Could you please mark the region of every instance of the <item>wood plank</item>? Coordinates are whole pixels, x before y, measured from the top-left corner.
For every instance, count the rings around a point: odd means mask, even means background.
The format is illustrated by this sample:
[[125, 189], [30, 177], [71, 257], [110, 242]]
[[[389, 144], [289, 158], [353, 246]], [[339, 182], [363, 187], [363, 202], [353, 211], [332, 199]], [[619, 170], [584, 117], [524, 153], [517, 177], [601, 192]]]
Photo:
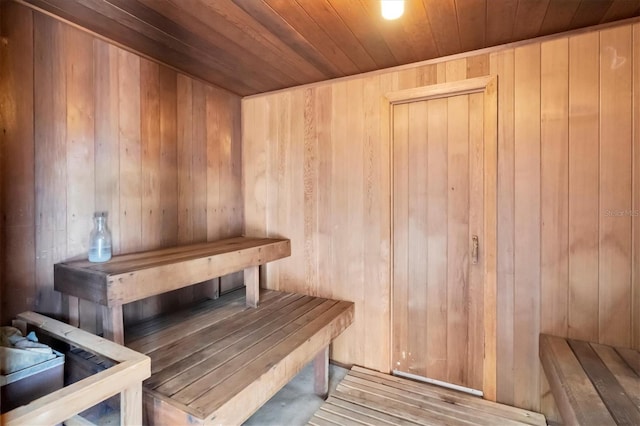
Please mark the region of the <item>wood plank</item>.
[[[468, 315], [468, 304], [473, 298], [468, 292], [469, 286], [469, 186], [469, 102], [468, 95], [447, 98], [448, 108], [447, 137], [448, 141], [447, 152], [447, 187], [448, 191], [447, 202], [447, 320], [447, 382], [469, 386], [465, 379], [469, 373], [467, 361], [469, 324]], [[476, 323], [471, 326], [483, 329], [483, 323]], [[447, 80], [451, 77], [447, 67]], [[466, 74], [466, 61], [463, 69]]]
[[514, 322], [513, 327], [514, 383], [528, 383], [528, 386], [514, 386], [514, 405], [537, 411], [539, 402], [539, 368], [537, 360], [540, 319], [540, 207], [541, 203], [540, 176], [540, 45], [530, 45], [515, 49], [515, 73], [514, 106], [515, 127], [514, 138], [515, 149], [514, 200], [515, 233], [514, 256], [515, 285], [514, 292]]
[[[633, 140], [634, 140], [633, 151], [634, 156], [633, 161], [633, 176], [632, 191], [634, 216], [632, 218], [633, 239], [632, 278], [632, 317], [631, 322], [632, 330], [631, 347], [640, 350], [640, 195], [637, 194], [640, 190], [640, 76], [638, 72], [634, 72], [634, 79], [633, 84], [634, 92], [633, 97], [634, 101], [633, 108], [635, 115], [633, 127], [634, 131]], [[640, 46], [640, 24], [633, 25], [633, 46], [636, 51]], [[634, 53], [634, 59], [633, 70], [640, 70], [640, 55]]]
[[450, 401], [446, 401], [436, 398], [427, 397], [413, 392], [377, 383], [373, 383], [365, 379], [348, 376], [342, 382], [341, 380], [339, 387], [356, 389], [371, 393], [376, 393], [381, 395], [385, 395], [390, 399], [402, 401], [408, 404], [417, 406], [428, 411], [435, 411], [450, 416], [458, 420], [488, 424], [492, 424], [517, 425], [521, 423], [491, 413], [483, 412], [460, 405], [453, 405]]
[[370, 382], [382, 384], [402, 390], [408, 391], [431, 398], [441, 399], [443, 401], [462, 406], [472, 408], [481, 412], [485, 412], [501, 416], [516, 421], [529, 424], [544, 424], [544, 419], [542, 415], [519, 408], [492, 402], [485, 399], [479, 398], [463, 393], [436, 386], [426, 384], [401, 378], [354, 366], [348, 375], [365, 379]]
[[[213, 415], [223, 423], [241, 423], [306, 365], [321, 348], [327, 346], [336, 336], [344, 331], [353, 321], [353, 304], [349, 302], [339, 302], [333, 309], [325, 313], [325, 318], [319, 317], [298, 333], [291, 335], [286, 344], [274, 349], [252, 364], [248, 374], [258, 375], [265, 378], [264, 382], [254, 380], [249, 382], [238, 375], [234, 376], [237, 382], [227, 382], [229, 392], [223, 387], [216, 388], [222, 393], [234, 395], [219, 409]], [[252, 401], [252, 410], [245, 411], [241, 409], [248, 401]]]
[[326, 411], [339, 412], [344, 416], [358, 416], [358, 418], [363, 420], [370, 419], [368, 420], [372, 425], [379, 424], [387, 424], [403, 426], [411, 426], [419, 423], [412, 422], [393, 416], [387, 414], [383, 411], [376, 410], [374, 407], [369, 407], [356, 404], [330, 396], [327, 400], [327, 403], [323, 407]]
[[[485, 261], [486, 255], [490, 253], [491, 249], [485, 250], [495, 243], [485, 238], [484, 227], [484, 221], [490, 219], [484, 217], [485, 204], [484, 199], [485, 185], [491, 187], [491, 178], [485, 183], [484, 163], [485, 159], [485, 128], [495, 127], [495, 123], [488, 122], [485, 126], [485, 96], [482, 92], [468, 95], [468, 113], [469, 117], [468, 142], [468, 159], [469, 165], [468, 178], [469, 196], [468, 203], [469, 209], [467, 241], [469, 252], [467, 306], [467, 347], [465, 362], [467, 366], [464, 381], [472, 389], [484, 390], [484, 379], [483, 364], [484, 360], [491, 357], [492, 351], [485, 352], [485, 346], [492, 346], [490, 342], [485, 343], [485, 328], [489, 325], [484, 322], [485, 315], [484, 300], [485, 270], [489, 267]], [[478, 237], [478, 249], [476, 253], [477, 263], [472, 259], [474, 237]], [[492, 114], [487, 110], [487, 119], [491, 120]], [[495, 143], [487, 142], [488, 146], [495, 146]], [[496, 310], [494, 306], [486, 311]]]
[[120, 253], [120, 217], [118, 213], [120, 209], [120, 189], [119, 170], [120, 154], [119, 123], [118, 69], [119, 65], [118, 48], [96, 39], [94, 45], [95, 101], [95, 128], [94, 133], [95, 143], [94, 152], [102, 167], [95, 168], [95, 210], [111, 212], [108, 218], [108, 225], [112, 234], [112, 254]]
[[541, 44], [540, 109], [540, 191], [545, 197], [541, 197], [540, 216], [541, 225], [540, 236], [540, 305], [541, 309], [540, 320], [541, 332], [559, 336], [567, 336], [568, 326], [569, 240], [568, 230], [569, 210], [569, 147], [568, 143], [569, 133], [569, 44], [567, 38], [558, 40]]
[[369, 393], [364, 390], [342, 387], [339, 384], [339, 388], [333, 393], [333, 396], [347, 401], [364, 405], [374, 404], [383, 407], [386, 412], [397, 417], [424, 425], [429, 424], [468, 425], [473, 423], [440, 412], [436, 410], [429, 410], [417, 404], [410, 404], [384, 393]]
[[483, 383], [482, 389], [485, 398], [493, 401], [497, 401], [497, 275], [498, 225], [497, 221], [498, 195], [497, 189], [498, 185], [498, 86], [497, 81], [494, 77], [487, 85], [484, 92], [484, 156], [483, 172], [484, 176], [484, 191], [483, 195], [484, 209], [484, 237], [485, 241], [484, 258], [483, 318], [484, 322], [484, 340]]
[[627, 348], [621, 348], [617, 347], [616, 350], [620, 356], [624, 359], [631, 369], [640, 377], [640, 353], [635, 350]]
[[0, 6], [0, 29], [3, 42], [0, 46], [0, 88], [0, 113], [3, 117], [3, 131], [0, 135], [0, 160], [3, 166], [0, 173], [2, 196], [0, 202], [0, 206], [4, 220], [0, 229], [0, 238], [4, 244], [0, 251], [3, 260], [0, 275], [3, 284], [11, 282], [11, 286], [3, 285], [2, 294], [2, 320], [5, 324], [18, 313], [30, 308], [32, 298], [37, 294], [36, 281], [36, 225], [37, 221], [34, 189], [36, 184], [34, 122], [34, 85], [39, 83], [34, 82], [34, 19], [31, 11], [14, 3], [3, 2]]
[[66, 258], [67, 252], [66, 203], [67, 167], [57, 167], [58, 164], [66, 165], [66, 76], [64, 34], [62, 25], [42, 15], [34, 14], [34, 117], [38, 117], [34, 124], [35, 164], [42, 167], [35, 167], [35, 184], [37, 189], [35, 193], [36, 259], [35, 282], [37, 290], [32, 303], [43, 313], [54, 313], [62, 311], [60, 295], [54, 292], [51, 264]]
[[347, 425], [354, 425], [354, 426], [367, 424], [360, 421], [352, 419], [346, 419], [339, 415], [326, 411], [321, 408], [320, 410], [316, 412], [314, 416], [319, 418], [336, 424]]
[[235, 291], [228, 294], [223, 298], [214, 300], [204, 300], [197, 304], [189, 306], [187, 313], [183, 310], [175, 312], [162, 314], [148, 319], [138, 324], [129, 326], [127, 331], [127, 345], [142, 345], [144, 339], [152, 334], [159, 333], [177, 326], [184, 321], [186, 321], [207, 315], [212, 311], [226, 303], [231, 303], [244, 297], [244, 291]]
[[634, 403], [625, 392], [623, 388], [612, 373], [591, 347], [589, 343], [570, 339], [568, 342], [587, 375], [590, 379], [617, 424], [622, 424], [631, 425], [640, 423], [640, 409], [634, 405]]
[[314, 373], [314, 392], [323, 399], [326, 399], [329, 388], [329, 347], [327, 346], [318, 353], [314, 359], [313, 363]]
[[598, 34], [591, 33], [569, 38], [569, 78], [571, 82], [569, 86], [569, 191], [568, 195], [569, 211], [569, 279], [568, 336], [577, 339], [592, 341], [598, 340], [598, 226], [600, 213], [598, 204], [599, 196], [599, 119], [599, 45]]
[[627, 395], [632, 401], [636, 407], [640, 407], [640, 392], [637, 390], [640, 389], [640, 377], [619, 355], [613, 347], [594, 343], [590, 343], [591, 348], [595, 351], [606, 367], [614, 376], [617, 381], [622, 387]]
[[213, 372], [242, 352], [252, 348], [273, 334], [277, 336], [285, 323], [294, 321], [304, 315], [311, 316], [310, 312], [322, 304], [324, 300], [305, 297], [293, 301], [284, 308], [280, 308], [280, 312], [266, 317], [263, 324], [255, 325], [250, 319], [245, 326], [232, 325], [231, 329], [222, 329], [216, 334], [212, 334], [212, 344], [203, 344], [201, 352], [186, 351], [182, 354], [172, 354], [168, 361], [155, 367], [159, 373], [154, 375], [145, 385], [150, 388], [154, 388], [161, 394], [172, 395], [196, 381], [206, 373]]
[[393, 304], [392, 308], [393, 316], [392, 340], [393, 348], [393, 369], [406, 370], [408, 366], [407, 360], [409, 339], [408, 320], [408, 294], [410, 285], [409, 276], [409, 238], [410, 234], [409, 221], [409, 141], [409, 104], [401, 104], [390, 107], [393, 113], [393, 129], [393, 157], [394, 161], [393, 176], [394, 187], [393, 194], [393, 227], [394, 231], [393, 246]]
[[631, 298], [631, 217], [625, 212], [631, 209], [632, 171], [630, 158], [632, 154], [632, 123], [631, 119], [632, 97], [632, 65], [630, 61], [620, 59], [630, 57], [632, 48], [631, 27], [622, 27], [603, 31], [600, 34], [601, 53], [600, 58], [600, 169], [599, 276], [599, 331], [598, 342], [611, 345], [629, 347], [631, 338]]
[[446, 334], [447, 324], [447, 310], [442, 308], [447, 305], [447, 288], [443, 284], [447, 278], [446, 259], [447, 233], [446, 216], [440, 213], [447, 210], [447, 184], [443, 176], [448, 174], [447, 147], [447, 132], [448, 112], [446, 99], [429, 101], [427, 121], [427, 131], [431, 142], [428, 146], [427, 159], [427, 192], [429, 201], [427, 213], [429, 238], [427, 250], [429, 254], [427, 270], [427, 317], [426, 340], [432, 343], [426, 347], [426, 376], [439, 380], [446, 380], [447, 356]]
[[[408, 180], [404, 182], [399, 182], [396, 188], [400, 191], [404, 190], [408, 192], [407, 229], [408, 270], [406, 308], [408, 317], [397, 320], [405, 322], [407, 330], [407, 339], [405, 346], [407, 353], [407, 365], [403, 371], [423, 376], [427, 376], [427, 370], [423, 356], [428, 345], [427, 336], [425, 332], [428, 328], [427, 313], [427, 285], [429, 252], [428, 247], [428, 228], [427, 167], [423, 166], [428, 163], [428, 138], [427, 134], [428, 120], [428, 101], [421, 101], [408, 104], [408, 165], [397, 164], [396, 167], [408, 169]], [[419, 328], [412, 324], [422, 324]]]
[[564, 422], [570, 424], [592, 424], [612, 425], [616, 423], [609, 413], [593, 385], [584, 371], [565, 339], [557, 337], [540, 334], [540, 359]]
[[246, 303], [248, 307], [256, 308], [259, 303], [259, 266], [253, 266], [253, 267], [244, 269], [244, 276], [247, 295], [246, 298]]
[[[75, 267], [73, 263], [56, 265], [56, 288], [60, 291], [105, 305], [119, 305], [190, 285], [243, 269], [248, 266], [254, 266], [290, 255], [290, 242], [285, 240], [242, 239], [240, 243], [227, 245], [228, 241], [224, 240], [203, 246], [195, 246], [195, 250], [176, 256], [154, 257], [154, 252], [146, 252], [143, 259], [126, 262], [127, 256], [122, 258], [125, 262], [119, 262], [116, 256], [107, 264], [93, 265], [88, 268]], [[144, 283], [154, 283], [154, 286], [144, 286]]]
[[[202, 366], [209, 368], [195, 370], [191, 372], [196, 380], [188, 380], [182, 383], [182, 389], [167, 385], [162, 386], [157, 390], [173, 394], [171, 398], [191, 406], [197, 400], [210, 401], [217, 385], [230, 378], [253, 360], [273, 348], [278, 346], [290, 334], [302, 328], [307, 324], [315, 322], [319, 315], [329, 311], [335, 305], [335, 301], [326, 301], [316, 306], [313, 300], [306, 306], [296, 311], [291, 315], [296, 315], [289, 325], [278, 320], [278, 327], [272, 328], [270, 334], [260, 336], [257, 341], [252, 342], [244, 347], [239, 345], [230, 348], [229, 355], [219, 363], [214, 364], [210, 362]], [[209, 406], [207, 402], [200, 401], [195, 403], [194, 408]], [[225, 392], [231, 391], [225, 387]], [[182, 381], [184, 375], [180, 375]]]
[[497, 235], [496, 320], [496, 364], [501, 366], [496, 372], [496, 396], [498, 401], [508, 404], [514, 404], [513, 395], [514, 378], [512, 373], [514, 363], [513, 328], [512, 324], [514, 312], [514, 278], [515, 210], [514, 205], [515, 201], [514, 176], [515, 171], [514, 122], [514, 50], [509, 50], [502, 53], [490, 55], [490, 73], [499, 75], [498, 106], [497, 152], [499, 153], [496, 167], [497, 171], [497, 227], [499, 231]]

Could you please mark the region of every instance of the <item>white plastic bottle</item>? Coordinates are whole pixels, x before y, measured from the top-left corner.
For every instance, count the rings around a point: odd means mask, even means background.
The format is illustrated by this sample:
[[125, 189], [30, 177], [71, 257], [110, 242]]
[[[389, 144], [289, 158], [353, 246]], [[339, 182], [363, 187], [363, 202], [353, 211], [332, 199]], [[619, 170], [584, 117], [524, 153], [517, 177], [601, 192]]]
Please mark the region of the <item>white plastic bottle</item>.
[[111, 235], [106, 223], [107, 219], [107, 212], [96, 212], [94, 215], [94, 227], [91, 231], [89, 245], [89, 253], [88, 258], [90, 262], [105, 262], [111, 259], [112, 254], [111, 249]]

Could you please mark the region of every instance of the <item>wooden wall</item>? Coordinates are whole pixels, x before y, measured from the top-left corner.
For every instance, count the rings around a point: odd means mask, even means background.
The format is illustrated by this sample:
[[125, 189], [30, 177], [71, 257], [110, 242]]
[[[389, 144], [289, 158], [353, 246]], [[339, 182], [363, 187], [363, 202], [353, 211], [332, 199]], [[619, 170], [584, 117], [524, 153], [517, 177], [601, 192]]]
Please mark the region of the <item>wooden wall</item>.
[[290, 237], [293, 257], [268, 266], [269, 287], [355, 301], [357, 322], [335, 342], [332, 357], [338, 361], [388, 371], [390, 337], [390, 147], [380, 133], [380, 97], [389, 91], [490, 74], [499, 76], [499, 89], [497, 387], [499, 401], [538, 410], [544, 388], [538, 357], [538, 336], [540, 332], [640, 348], [640, 22], [527, 44], [463, 58], [350, 78], [243, 99], [243, 154], [246, 232]]
[[[29, 309], [55, 315], [61, 314], [61, 297], [53, 288], [53, 264], [60, 260], [86, 257], [94, 210], [108, 210], [115, 254], [200, 241], [240, 234], [242, 230], [240, 98], [111, 45], [77, 29], [12, 2], [2, 2], [2, 74], [0, 91], [2, 98], [2, 154], [3, 246], [3, 323], [19, 312]], [[191, 287], [169, 297], [158, 298], [127, 306], [125, 314], [130, 322], [177, 301], [186, 302], [197, 295]], [[81, 326], [95, 330], [95, 307], [88, 303], [81, 303]]]

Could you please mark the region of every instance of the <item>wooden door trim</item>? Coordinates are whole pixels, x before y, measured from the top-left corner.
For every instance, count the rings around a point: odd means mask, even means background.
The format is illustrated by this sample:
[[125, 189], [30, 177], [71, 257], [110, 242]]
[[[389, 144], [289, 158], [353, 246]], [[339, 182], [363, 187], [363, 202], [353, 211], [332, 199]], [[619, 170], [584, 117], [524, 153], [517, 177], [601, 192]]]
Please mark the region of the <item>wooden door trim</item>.
[[497, 77], [493, 76], [484, 76], [475, 78], [444, 83], [413, 88], [397, 91], [390, 92], [385, 95], [386, 102], [392, 105], [419, 101], [436, 99], [474, 93], [485, 92], [487, 88]]
[[[497, 345], [496, 324], [497, 230], [497, 101], [498, 80], [496, 75], [475, 78], [391, 92], [384, 95], [381, 104], [381, 117], [388, 117], [381, 120], [381, 134], [386, 140], [389, 151], [389, 162], [391, 195], [389, 208], [391, 220], [390, 241], [394, 242], [393, 216], [394, 194], [393, 171], [394, 167], [393, 144], [393, 124], [392, 105], [476, 93], [484, 93], [484, 230], [485, 234], [484, 255], [484, 286], [483, 290], [484, 310], [484, 337], [483, 384], [482, 389], [485, 399], [496, 401], [496, 357]], [[393, 369], [392, 361], [393, 339], [393, 297], [389, 297], [389, 303], [391, 339], [389, 346], [389, 371]], [[393, 244], [391, 244], [389, 279], [393, 290]]]

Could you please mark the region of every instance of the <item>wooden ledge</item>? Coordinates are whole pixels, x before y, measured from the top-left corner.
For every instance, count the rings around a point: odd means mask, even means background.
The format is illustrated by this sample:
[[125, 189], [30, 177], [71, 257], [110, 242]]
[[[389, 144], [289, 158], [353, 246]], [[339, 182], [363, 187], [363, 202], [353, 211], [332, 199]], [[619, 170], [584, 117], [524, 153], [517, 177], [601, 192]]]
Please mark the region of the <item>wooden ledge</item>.
[[118, 306], [181, 288], [289, 256], [291, 252], [290, 241], [285, 239], [237, 237], [218, 241], [115, 256], [110, 261], [103, 263], [92, 263], [85, 260], [60, 263], [54, 266], [54, 289], [63, 293], [110, 307]]

